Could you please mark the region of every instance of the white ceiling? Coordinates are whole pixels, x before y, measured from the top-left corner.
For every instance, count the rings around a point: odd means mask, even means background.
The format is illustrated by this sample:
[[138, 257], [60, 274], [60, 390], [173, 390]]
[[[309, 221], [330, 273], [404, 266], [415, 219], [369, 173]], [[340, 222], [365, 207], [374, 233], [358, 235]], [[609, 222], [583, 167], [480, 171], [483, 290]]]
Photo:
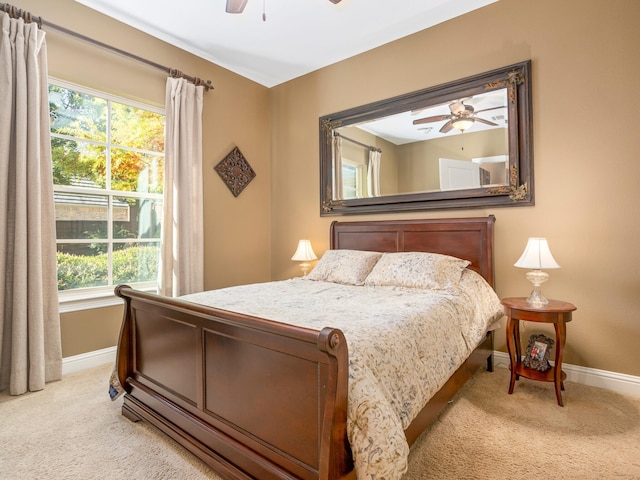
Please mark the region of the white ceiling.
[[[336, 6], [328, 0], [249, 0], [243, 14], [225, 14], [225, 0], [75, 0], [80, 3], [263, 85], [271, 87], [411, 34], [497, 1], [493, 0], [343, 0]], [[262, 21], [263, 7], [266, 12], [266, 21]], [[135, 54], [135, 46], [131, 46], [130, 52]], [[170, 66], [180, 69], [180, 64]], [[195, 75], [199, 72], [184, 72]]]
[[[447, 115], [451, 113], [449, 106], [450, 101], [442, 104], [430, 106], [421, 110], [409, 111], [365, 122], [355, 126], [397, 145], [401, 145], [418, 141], [429, 140], [446, 136], [461, 135], [460, 131], [453, 129], [446, 133], [442, 133], [438, 130], [445, 124], [447, 120], [429, 123], [414, 125], [413, 121], [417, 119], [439, 115]], [[506, 87], [493, 91], [479, 94], [474, 97], [467, 97], [459, 100], [465, 104], [474, 107], [477, 113], [475, 116], [496, 123], [494, 127], [475, 121], [471, 131], [475, 132], [497, 128], [507, 128], [508, 113], [507, 108], [507, 96]]]

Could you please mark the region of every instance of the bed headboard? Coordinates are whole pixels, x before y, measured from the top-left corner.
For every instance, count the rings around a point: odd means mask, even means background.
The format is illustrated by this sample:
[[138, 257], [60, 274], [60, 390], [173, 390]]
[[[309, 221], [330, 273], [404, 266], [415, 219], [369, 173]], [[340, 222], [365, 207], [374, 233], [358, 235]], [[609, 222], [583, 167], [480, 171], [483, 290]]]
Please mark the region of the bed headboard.
[[470, 268], [482, 275], [490, 285], [494, 287], [493, 228], [495, 218], [492, 214], [486, 217], [410, 220], [395, 220], [348, 222], [334, 221], [331, 225], [331, 234], [330, 243], [331, 249], [348, 249], [387, 252], [418, 251], [445, 254], [471, 261]]

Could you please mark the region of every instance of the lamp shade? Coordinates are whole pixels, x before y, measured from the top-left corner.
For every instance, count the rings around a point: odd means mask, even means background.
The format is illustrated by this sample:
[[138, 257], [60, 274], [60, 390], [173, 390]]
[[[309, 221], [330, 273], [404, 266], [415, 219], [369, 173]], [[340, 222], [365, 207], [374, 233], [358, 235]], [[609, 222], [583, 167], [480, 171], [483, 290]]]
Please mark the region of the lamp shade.
[[303, 239], [299, 241], [296, 252], [290, 260], [307, 262], [318, 259], [312, 248], [310, 240]]
[[560, 267], [551, 254], [548, 243], [546, 238], [529, 238], [524, 251], [521, 256], [514, 265], [515, 266], [521, 268], [526, 268], [539, 270], [542, 269], [555, 269]]

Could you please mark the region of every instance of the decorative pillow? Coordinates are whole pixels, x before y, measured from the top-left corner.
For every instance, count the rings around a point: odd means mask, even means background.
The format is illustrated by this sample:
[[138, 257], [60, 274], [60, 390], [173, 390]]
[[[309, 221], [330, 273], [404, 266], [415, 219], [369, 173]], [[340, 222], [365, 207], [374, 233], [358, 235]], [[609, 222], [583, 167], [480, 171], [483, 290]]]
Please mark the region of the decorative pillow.
[[306, 277], [307, 279], [354, 285], [362, 285], [365, 279], [376, 263], [382, 257], [382, 253], [376, 252], [339, 249], [337, 250], [329, 250], [325, 252], [320, 260], [313, 269]]
[[364, 285], [375, 286], [394, 286], [448, 291], [450, 293], [455, 293], [463, 271], [471, 262], [454, 257], [440, 254], [424, 252], [397, 252], [393, 253], [385, 253], [365, 280]]

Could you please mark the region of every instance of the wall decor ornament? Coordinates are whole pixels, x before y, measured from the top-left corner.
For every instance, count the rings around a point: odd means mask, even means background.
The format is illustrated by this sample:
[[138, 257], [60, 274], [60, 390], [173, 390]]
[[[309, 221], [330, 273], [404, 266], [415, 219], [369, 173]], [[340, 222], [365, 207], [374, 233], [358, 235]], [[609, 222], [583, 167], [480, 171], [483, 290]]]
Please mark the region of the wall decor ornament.
[[234, 147], [214, 168], [234, 196], [238, 197], [239, 195], [255, 177], [256, 174], [238, 147]]

